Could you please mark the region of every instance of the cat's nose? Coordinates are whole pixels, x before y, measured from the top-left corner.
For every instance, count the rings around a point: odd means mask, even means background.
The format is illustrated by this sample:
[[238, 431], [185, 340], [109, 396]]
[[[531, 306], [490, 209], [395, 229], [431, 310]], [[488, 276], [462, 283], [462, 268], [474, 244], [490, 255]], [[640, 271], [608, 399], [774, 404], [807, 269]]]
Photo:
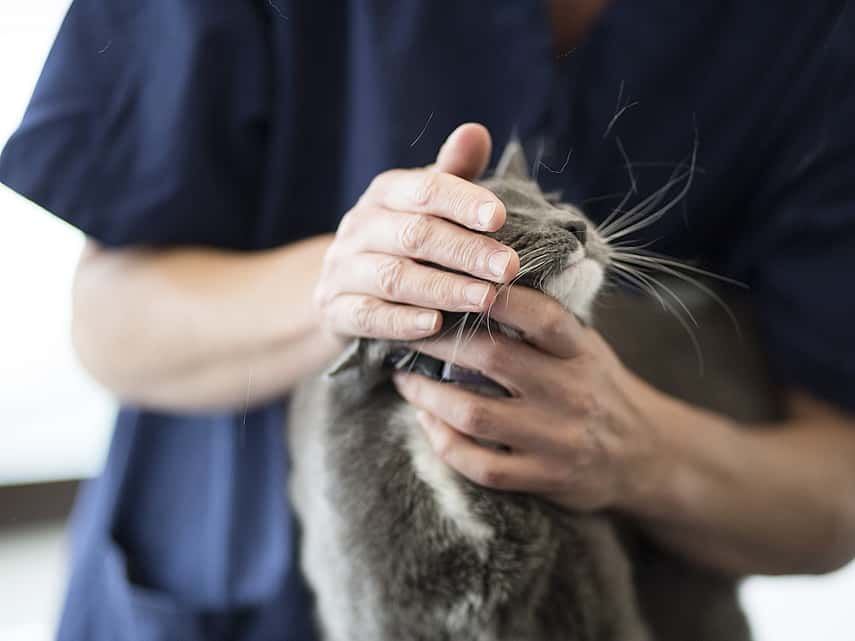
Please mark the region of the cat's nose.
[[566, 224], [565, 227], [572, 235], [576, 237], [580, 244], [584, 246], [586, 242], [587, 234], [587, 226], [584, 222], [578, 221], [571, 221]]

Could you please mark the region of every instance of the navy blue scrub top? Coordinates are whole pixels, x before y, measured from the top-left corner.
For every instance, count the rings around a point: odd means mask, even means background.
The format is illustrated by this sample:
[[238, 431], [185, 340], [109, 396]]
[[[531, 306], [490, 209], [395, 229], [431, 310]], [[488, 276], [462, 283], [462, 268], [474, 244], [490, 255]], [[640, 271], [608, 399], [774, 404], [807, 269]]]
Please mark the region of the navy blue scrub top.
[[[426, 165], [453, 127], [469, 119], [487, 124], [500, 148], [515, 128], [526, 141], [544, 141], [540, 180], [601, 220], [630, 185], [618, 140], [635, 167], [638, 200], [666, 183], [675, 163], [687, 160], [697, 136], [699, 169], [685, 204], [640, 237], [662, 250], [750, 283], [771, 359], [782, 383], [802, 386], [820, 397], [855, 410], [855, 307], [852, 285], [855, 261], [855, 11], [840, 2], [667, 2], [614, 2], [577, 49], [555, 57], [541, 1], [360, 0], [338, 3], [286, 0], [75, 0], [60, 32], [24, 119], [0, 158], [0, 180], [109, 247], [204, 245], [255, 251], [330, 231], [376, 173], [390, 167]], [[293, 546], [295, 530], [287, 506], [282, 402], [243, 412], [179, 416], [122, 407], [103, 475], [89, 484], [78, 503], [74, 520], [73, 572], [59, 638], [65, 641], [311, 640], [310, 601], [300, 579]]]

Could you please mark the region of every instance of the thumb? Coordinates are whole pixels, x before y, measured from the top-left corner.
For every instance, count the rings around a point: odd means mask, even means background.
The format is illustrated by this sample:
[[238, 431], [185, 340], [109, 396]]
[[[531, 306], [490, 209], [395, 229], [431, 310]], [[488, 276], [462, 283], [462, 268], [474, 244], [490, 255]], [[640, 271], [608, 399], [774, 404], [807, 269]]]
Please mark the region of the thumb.
[[475, 179], [481, 176], [487, 168], [490, 158], [492, 144], [489, 132], [483, 125], [475, 123], [466, 123], [456, 128], [443, 145], [438, 154], [436, 162], [433, 168], [438, 171], [450, 173], [469, 180]]

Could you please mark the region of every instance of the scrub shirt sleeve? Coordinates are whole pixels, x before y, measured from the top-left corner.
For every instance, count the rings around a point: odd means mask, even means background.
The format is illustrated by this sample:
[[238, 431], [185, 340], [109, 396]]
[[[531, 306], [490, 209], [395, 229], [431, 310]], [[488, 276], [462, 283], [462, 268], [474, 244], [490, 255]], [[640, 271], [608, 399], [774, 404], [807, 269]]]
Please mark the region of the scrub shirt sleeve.
[[774, 372], [783, 384], [801, 388], [844, 409], [855, 411], [855, 216], [855, 88], [855, 11], [849, 11], [838, 21], [830, 38], [806, 67], [803, 77], [793, 81], [791, 97], [782, 101], [782, 112], [775, 140], [762, 160], [768, 165], [767, 179], [758, 191], [753, 213], [757, 222], [745, 250], [750, 253], [753, 266], [752, 286], [758, 294], [762, 323]]
[[105, 245], [211, 245], [242, 249], [249, 242], [264, 159], [264, 134], [269, 98], [265, 17], [257, 3], [235, 1], [212, 3], [190, 0], [74, 0], [58, 34], [21, 125], [8, 142], [0, 158], [0, 181]]

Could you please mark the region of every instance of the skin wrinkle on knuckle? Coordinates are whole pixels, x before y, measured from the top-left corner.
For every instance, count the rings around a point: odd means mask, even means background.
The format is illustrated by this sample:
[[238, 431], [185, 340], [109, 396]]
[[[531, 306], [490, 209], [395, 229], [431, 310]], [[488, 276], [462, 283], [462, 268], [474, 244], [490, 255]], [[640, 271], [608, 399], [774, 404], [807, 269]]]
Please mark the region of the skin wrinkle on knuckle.
[[452, 251], [456, 263], [463, 271], [474, 274], [481, 273], [489, 274], [490, 273], [487, 263], [490, 253], [489, 249], [486, 245], [483, 238], [478, 236], [472, 238], [470, 233], [460, 233], [461, 239], [453, 246]]
[[474, 217], [469, 214], [471, 208], [470, 205], [470, 200], [465, 192], [460, 189], [456, 189], [449, 197], [448, 207], [451, 212], [454, 212], [454, 218], [462, 223], [465, 219], [467, 222]]
[[446, 309], [454, 307], [462, 301], [465, 301], [461, 290], [455, 284], [454, 279], [443, 273], [436, 270], [431, 270], [437, 273], [431, 273], [427, 281], [424, 286], [424, 290], [432, 302], [434, 306], [442, 309]]
[[400, 295], [402, 284], [403, 275], [406, 265], [405, 261], [399, 258], [390, 258], [382, 263], [377, 270], [377, 286], [379, 291], [388, 299], [395, 299]]
[[402, 310], [397, 310], [388, 315], [387, 323], [388, 335], [395, 337], [404, 337], [411, 329], [408, 317]]
[[353, 324], [359, 332], [365, 334], [372, 333], [375, 328], [375, 322], [379, 306], [378, 302], [366, 297], [361, 297], [355, 304], [352, 313]]
[[468, 434], [481, 438], [488, 438], [492, 431], [491, 419], [490, 414], [484, 405], [475, 401], [468, 401], [461, 410], [460, 423], [459, 427]]
[[425, 215], [417, 214], [404, 224], [400, 233], [399, 244], [404, 253], [417, 257], [422, 257], [428, 254], [426, 250], [433, 235], [433, 224], [429, 217]]
[[439, 174], [431, 172], [423, 172], [417, 181], [412, 194], [413, 203], [417, 206], [422, 207], [427, 207], [433, 203], [436, 198], [441, 187], [439, 179]]

